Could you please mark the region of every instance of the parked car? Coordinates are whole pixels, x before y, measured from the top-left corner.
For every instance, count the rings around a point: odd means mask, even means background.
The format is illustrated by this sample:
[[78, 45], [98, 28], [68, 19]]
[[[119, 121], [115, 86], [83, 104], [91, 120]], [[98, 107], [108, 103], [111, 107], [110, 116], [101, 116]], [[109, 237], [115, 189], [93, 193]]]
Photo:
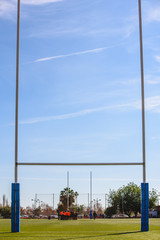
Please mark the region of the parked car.
[[113, 217], [111, 218], [129, 218], [129, 216], [125, 214], [116, 214], [111, 216]]
[[54, 214], [56, 215], [51, 215], [51, 218], [54, 219], [58, 219], [58, 215]]

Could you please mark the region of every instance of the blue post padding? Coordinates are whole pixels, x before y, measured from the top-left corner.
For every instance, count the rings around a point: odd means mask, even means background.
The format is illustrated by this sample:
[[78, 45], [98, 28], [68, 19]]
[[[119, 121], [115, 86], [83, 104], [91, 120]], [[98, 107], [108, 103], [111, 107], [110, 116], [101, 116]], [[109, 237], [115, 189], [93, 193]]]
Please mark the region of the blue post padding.
[[90, 219], [92, 219], [92, 210], [90, 210]]
[[149, 231], [149, 184], [147, 183], [141, 183], [141, 229], [142, 233], [144, 231]]
[[11, 232], [20, 232], [20, 184], [18, 183], [12, 183], [12, 192], [11, 197], [12, 195], [11, 204]]

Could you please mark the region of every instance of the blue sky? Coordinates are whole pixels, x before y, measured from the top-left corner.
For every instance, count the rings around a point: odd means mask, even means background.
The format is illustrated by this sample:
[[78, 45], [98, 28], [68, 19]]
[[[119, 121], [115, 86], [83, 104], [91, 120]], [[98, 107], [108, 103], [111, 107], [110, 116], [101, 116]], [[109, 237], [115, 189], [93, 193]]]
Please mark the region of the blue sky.
[[[140, 162], [142, 158], [141, 121], [141, 96], [139, 42], [138, 13], [138, 1], [116, 0], [112, 1], [106, 0], [21, 0], [20, 58], [19, 124], [19, 162]], [[0, 0], [0, 51], [1, 55], [0, 62], [0, 107], [1, 111], [0, 126], [0, 196], [5, 193], [10, 200], [10, 186], [14, 179], [14, 129], [15, 107], [15, 91], [16, 37], [16, 0]], [[66, 172], [70, 171], [70, 187], [82, 194], [89, 192], [89, 172], [93, 171], [93, 193], [107, 193], [110, 189], [116, 189], [124, 184], [133, 181], [139, 185], [142, 181], [142, 166], [127, 167], [26, 167], [20, 166], [18, 175], [21, 186], [21, 202], [23, 206], [31, 205], [31, 200], [35, 193], [59, 193], [66, 185]], [[150, 184], [150, 189], [155, 188], [160, 191], [159, 163], [160, 127], [159, 123], [160, 117], [160, 49], [159, 45], [160, 37], [160, 0], [142, 0], [143, 33], [144, 47], [145, 94], [146, 112], [146, 144], [147, 180]]]

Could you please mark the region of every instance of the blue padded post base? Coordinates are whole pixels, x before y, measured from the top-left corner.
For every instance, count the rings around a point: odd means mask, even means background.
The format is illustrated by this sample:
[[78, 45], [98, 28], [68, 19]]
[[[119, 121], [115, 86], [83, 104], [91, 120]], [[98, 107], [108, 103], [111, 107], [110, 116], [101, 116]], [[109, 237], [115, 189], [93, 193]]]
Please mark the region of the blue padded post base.
[[149, 184], [147, 183], [141, 183], [141, 229], [142, 233], [144, 231], [149, 231]]
[[92, 210], [90, 210], [90, 219], [92, 219]]
[[11, 197], [12, 195], [11, 204], [11, 232], [20, 232], [20, 184], [18, 183], [12, 183], [12, 193]]

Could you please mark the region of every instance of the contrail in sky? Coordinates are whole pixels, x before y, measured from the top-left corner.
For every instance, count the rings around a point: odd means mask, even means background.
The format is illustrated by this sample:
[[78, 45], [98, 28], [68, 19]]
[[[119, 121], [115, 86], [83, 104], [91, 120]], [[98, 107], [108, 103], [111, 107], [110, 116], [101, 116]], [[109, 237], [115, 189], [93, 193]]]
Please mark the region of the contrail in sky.
[[[141, 108], [141, 102], [140, 100], [138, 101], [121, 104], [104, 106], [96, 108], [92, 108], [86, 109], [80, 111], [69, 113], [58, 115], [48, 116], [44, 117], [40, 117], [32, 118], [20, 121], [19, 123], [23, 125], [24, 124], [32, 124], [37, 123], [50, 121], [55, 120], [59, 120], [70, 119], [87, 115], [89, 114], [101, 112], [109, 110], [118, 110], [116, 109], [123, 110], [129, 110], [133, 109], [136, 110], [140, 110]], [[152, 96], [154, 97], [150, 97], [146, 98], [146, 110], [155, 112], [156, 113], [160, 113], [160, 96]]]
[[85, 55], [83, 54], [98, 53], [104, 51], [104, 50], [112, 48], [113, 47], [104, 47], [102, 48], [97, 48], [89, 50], [82, 51], [78, 52], [71, 53], [69, 54], [65, 54], [54, 56], [42, 58], [37, 59], [34, 61], [32, 62], [38, 62], [49, 61], [55, 59], [63, 58], [72, 56]]
[[21, 121], [20, 120], [20, 124], [32, 124], [36, 123], [49, 121], [54, 120], [61, 120], [74, 118], [90, 114], [97, 112], [101, 112], [107, 110], [116, 109], [120, 109], [124, 108], [128, 106], [128, 104], [123, 104], [119, 105], [107, 106], [96, 108], [87, 109], [71, 113], [64, 114], [60, 115], [56, 115], [44, 117], [40, 117], [28, 119]]

